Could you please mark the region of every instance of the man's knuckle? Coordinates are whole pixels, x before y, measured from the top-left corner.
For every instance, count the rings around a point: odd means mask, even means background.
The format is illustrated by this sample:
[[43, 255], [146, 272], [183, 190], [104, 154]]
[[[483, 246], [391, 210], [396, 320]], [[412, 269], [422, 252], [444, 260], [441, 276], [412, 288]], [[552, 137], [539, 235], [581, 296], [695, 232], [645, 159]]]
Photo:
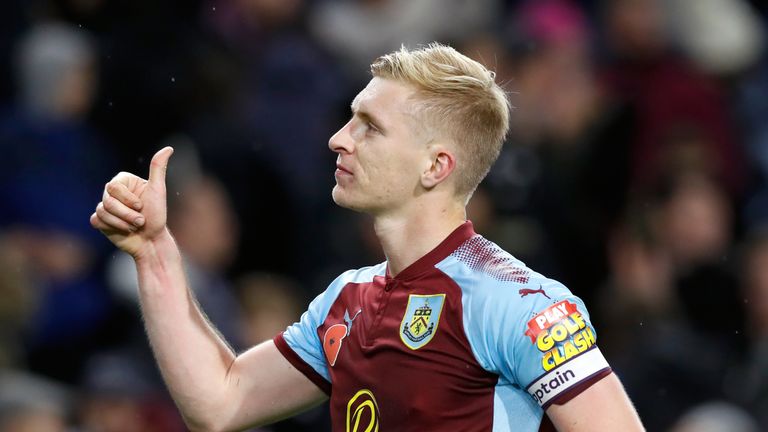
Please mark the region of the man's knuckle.
[[103, 201], [103, 207], [107, 209], [108, 210], [114, 210], [116, 206], [116, 201], [117, 201], [114, 197], [110, 196], [107, 196]]

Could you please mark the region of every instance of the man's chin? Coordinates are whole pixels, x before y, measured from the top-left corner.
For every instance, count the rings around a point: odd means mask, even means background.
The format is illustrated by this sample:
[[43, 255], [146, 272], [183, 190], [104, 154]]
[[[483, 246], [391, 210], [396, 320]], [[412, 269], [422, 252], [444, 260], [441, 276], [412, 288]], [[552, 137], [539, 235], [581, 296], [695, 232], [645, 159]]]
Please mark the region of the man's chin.
[[332, 190], [332, 198], [335, 204], [346, 209], [348, 205], [347, 200], [344, 193], [341, 189], [339, 185], [335, 185]]
[[357, 203], [353, 200], [337, 185], [332, 189], [332, 198], [335, 204], [343, 208], [359, 212], [364, 212], [365, 210], [361, 203]]

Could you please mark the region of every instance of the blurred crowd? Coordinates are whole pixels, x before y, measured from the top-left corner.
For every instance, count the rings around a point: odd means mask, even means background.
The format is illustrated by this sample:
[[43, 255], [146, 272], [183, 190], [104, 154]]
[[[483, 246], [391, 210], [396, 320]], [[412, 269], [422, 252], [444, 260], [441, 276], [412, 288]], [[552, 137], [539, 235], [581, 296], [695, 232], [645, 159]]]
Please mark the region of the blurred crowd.
[[[177, 148], [169, 169], [169, 224], [185, 256], [191, 288], [211, 321], [238, 352], [270, 338], [297, 319], [311, 298], [341, 271], [383, 261], [369, 218], [334, 207], [330, 198], [335, 156], [327, 147], [327, 140], [349, 115], [349, 102], [369, 78], [367, 67], [373, 59], [404, 44], [411, 47], [436, 40], [447, 43], [495, 70], [515, 105], [510, 136], [495, 167], [470, 201], [469, 214], [476, 230], [544, 274], [561, 280], [588, 304], [602, 350], [624, 383], [649, 431], [750, 432], [768, 429], [768, 20], [768, 8], [758, 0], [168, 0], [5, 0], [0, 11], [0, 432], [181, 432], [185, 428], [162, 384], [143, 334], [133, 264], [89, 226], [88, 220], [108, 180], [120, 170], [146, 175], [150, 156], [165, 144]], [[321, 407], [260, 431], [329, 431], [327, 407]]]

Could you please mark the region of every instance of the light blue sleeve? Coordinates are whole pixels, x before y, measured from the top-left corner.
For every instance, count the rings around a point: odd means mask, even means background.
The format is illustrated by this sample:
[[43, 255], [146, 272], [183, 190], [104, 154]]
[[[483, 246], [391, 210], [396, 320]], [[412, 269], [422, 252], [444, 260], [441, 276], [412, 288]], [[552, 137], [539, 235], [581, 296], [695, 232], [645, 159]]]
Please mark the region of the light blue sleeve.
[[524, 281], [503, 281], [484, 272], [473, 271], [460, 263], [447, 260], [440, 264], [461, 288], [465, 330], [472, 350], [479, 364], [488, 371], [499, 375], [499, 386], [509, 385], [526, 391], [534, 403], [545, 408], [560, 394], [608, 367], [607, 363], [596, 347], [596, 335], [583, 302], [560, 283], [529, 270], [519, 261], [511, 262], [528, 273]]
[[320, 338], [317, 332], [319, 327], [323, 324], [332, 306], [336, 302], [344, 287], [350, 283], [360, 283], [372, 281], [374, 276], [385, 273], [385, 263], [380, 265], [345, 272], [335, 279], [324, 292], [318, 295], [310, 304], [307, 311], [303, 313], [299, 321], [288, 327], [283, 334], [286, 343], [303, 361], [324, 378], [330, 382], [330, 377]]
[[608, 364], [596, 346], [597, 336], [584, 303], [564, 286], [556, 281], [545, 280], [536, 287], [528, 287], [529, 290], [542, 290], [548, 293], [549, 299], [537, 292], [520, 299], [516, 322], [516, 329], [512, 335], [511, 352], [499, 352], [505, 357], [506, 369], [511, 372], [510, 378], [527, 391], [538, 404], [545, 408], [560, 395], [609, 368]]

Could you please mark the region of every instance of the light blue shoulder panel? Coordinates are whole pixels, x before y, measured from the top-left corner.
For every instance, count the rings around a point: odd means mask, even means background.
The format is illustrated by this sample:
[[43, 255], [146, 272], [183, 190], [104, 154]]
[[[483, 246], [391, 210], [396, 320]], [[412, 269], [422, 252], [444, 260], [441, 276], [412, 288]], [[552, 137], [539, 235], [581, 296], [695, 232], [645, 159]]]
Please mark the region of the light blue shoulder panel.
[[373, 281], [375, 276], [384, 276], [386, 269], [386, 262], [375, 266], [362, 268], [357, 270], [350, 270], [342, 274], [331, 283], [326, 290], [317, 296], [310, 304], [307, 311], [303, 313], [299, 321], [288, 327], [283, 336], [289, 347], [305, 362], [324, 378], [330, 382], [330, 377], [322, 347], [322, 343], [316, 331], [324, 322], [333, 304], [339, 296], [345, 286], [351, 283], [363, 283]]
[[[494, 411], [494, 431], [537, 431], [547, 401], [582, 379], [575, 379], [562, 385], [555, 393], [539, 396], [535, 389], [529, 387], [549, 374], [558, 372], [554, 361], [566, 364], [564, 346], [569, 344], [568, 353], [573, 358], [586, 351], [594, 344], [594, 330], [583, 302], [560, 283], [533, 271], [493, 243], [478, 235], [467, 241], [436, 267], [455, 281], [462, 291], [463, 323], [472, 351], [479, 364], [487, 371], [499, 375]], [[561, 310], [576, 311], [583, 321], [581, 328], [566, 315], [557, 315]], [[589, 348], [581, 333], [587, 331], [593, 336]], [[557, 342], [546, 335], [557, 326]], [[578, 354], [572, 350], [577, 348], [573, 338], [579, 339]], [[531, 330], [529, 326], [540, 324], [544, 327]], [[532, 418], [535, 424], [522, 426]]]

